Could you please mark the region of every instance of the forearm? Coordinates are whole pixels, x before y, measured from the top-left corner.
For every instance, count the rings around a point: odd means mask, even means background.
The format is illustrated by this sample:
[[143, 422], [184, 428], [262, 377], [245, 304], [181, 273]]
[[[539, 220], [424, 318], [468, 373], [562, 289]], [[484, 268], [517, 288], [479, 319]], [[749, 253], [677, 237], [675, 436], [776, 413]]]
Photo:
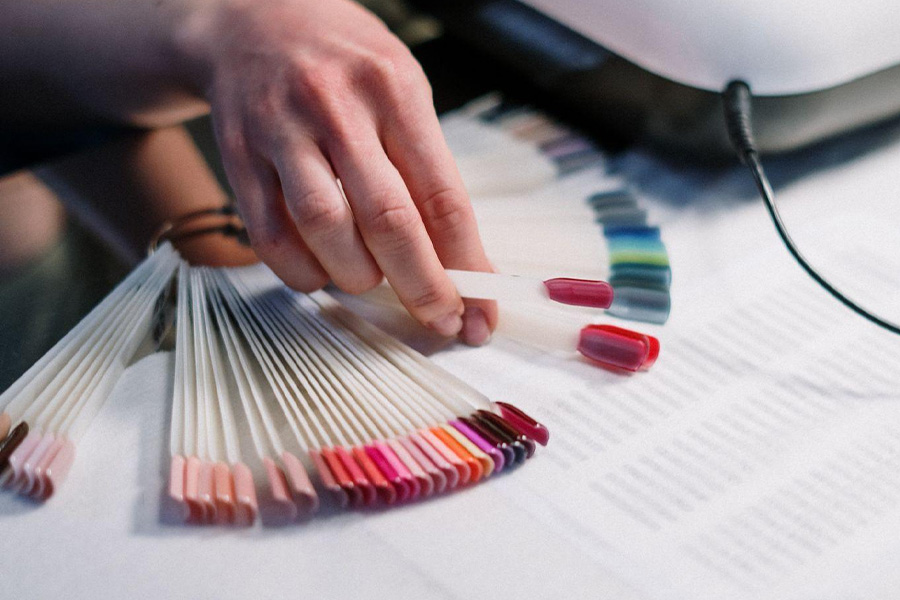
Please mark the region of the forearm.
[[203, 27], [217, 0], [71, 0], [64, 2], [49, 0], [0, 0], [0, 108], [0, 123], [7, 126], [36, 124], [57, 125], [68, 122], [112, 121], [147, 127], [156, 127], [177, 122], [204, 112], [207, 107], [195, 77], [195, 32]]
[[[46, 188], [52, 190], [69, 211], [124, 257], [136, 261], [145, 255], [149, 241], [165, 221], [171, 221], [191, 212], [225, 205], [229, 201], [184, 127], [170, 127], [128, 136], [111, 144], [97, 148], [39, 167], [35, 172]], [[232, 243], [223, 243], [221, 236], [211, 235], [180, 243], [179, 248], [189, 261], [204, 264], [229, 264], [254, 258], [251, 252]]]

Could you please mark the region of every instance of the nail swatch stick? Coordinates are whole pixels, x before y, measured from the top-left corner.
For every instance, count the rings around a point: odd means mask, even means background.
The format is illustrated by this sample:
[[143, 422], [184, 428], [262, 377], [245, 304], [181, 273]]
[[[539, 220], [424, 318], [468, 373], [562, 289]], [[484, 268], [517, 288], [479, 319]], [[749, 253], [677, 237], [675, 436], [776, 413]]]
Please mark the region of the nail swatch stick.
[[545, 304], [549, 301], [570, 305], [598, 308], [608, 308], [613, 300], [613, 289], [608, 283], [601, 281], [559, 277], [545, 280], [492, 273], [463, 271], [447, 269], [446, 272], [462, 297], [497, 300], [517, 304]]
[[186, 324], [188, 320], [187, 296], [188, 292], [187, 265], [183, 262], [179, 267], [177, 278], [176, 332], [174, 380], [171, 418], [170, 423], [170, 474], [168, 492], [170, 498], [184, 510], [183, 519], [188, 520], [191, 516], [190, 511], [185, 502], [185, 482], [186, 452], [185, 441], [186, 413], [185, 370]]
[[[488, 257], [504, 275], [447, 271], [462, 297], [499, 300], [500, 317], [498, 335], [541, 348], [569, 352], [594, 364], [623, 372], [650, 369], [659, 354], [658, 338], [611, 323], [601, 323], [588, 312], [553, 310], [553, 302], [602, 309], [609, 318], [665, 324], [670, 312], [672, 275], [667, 251], [659, 227], [650, 224], [650, 213], [644, 206], [589, 139], [529, 107], [511, 103], [498, 94], [489, 94], [442, 118], [445, 136], [454, 154], [471, 161], [462, 176], [473, 176], [475, 185], [470, 187], [471, 202]], [[538, 183], [527, 178], [514, 178], [522, 169], [505, 160], [509, 147], [530, 149], [531, 159], [553, 172]], [[379, 286], [362, 297], [376, 306], [403, 310], [389, 286]], [[571, 273], [574, 277], [543, 280], [542, 273]], [[481, 185], [492, 176], [498, 185]]]
[[[265, 464], [267, 473], [275, 472], [269, 463], [274, 465], [272, 457], [280, 457], [285, 469], [301, 514], [308, 514], [315, 511], [319, 503], [303, 465], [296, 456], [287, 452], [277, 430], [276, 420], [267, 403], [262, 385], [257, 379], [250, 357], [242, 346], [237, 328], [226, 312], [225, 301], [216, 271], [208, 271], [209, 279], [216, 284], [212, 298], [220, 329], [224, 332], [223, 336], [230, 361], [236, 367], [235, 374], [242, 406], [259, 459]], [[241, 464], [240, 472], [245, 475], [244, 485], [249, 487], [244, 494], [250, 522], [255, 518], [257, 510], [256, 497], [247, 467]], [[301, 445], [303, 437], [297, 432]], [[236, 467], [236, 489], [238, 484]]]
[[[463, 417], [448, 423], [453, 427], [441, 426], [442, 431], [431, 430], [430, 433], [443, 440], [452, 447], [459, 448], [461, 444], [469, 453], [478, 457], [484, 476], [488, 476], [494, 469], [501, 470], [506, 466], [512, 467], [515, 462], [513, 458], [505, 460], [504, 453], [506, 442], [493, 446], [476, 431], [467, 424]], [[399, 363], [406, 363], [407, 368], [415, 366], [408, 361], [417, 357], [416, 353], [410, 349], [392, 344], [387, 339], [384, 344], [397, 352], [390, 352]], [[339, 307], [334, 308], [365, 332], [374, 337], [384, 334]], [[464, 394], [473, 390], [451, 376], [447, 382]], [[476, 408], [480, 405], [490, 405], [490, 403], [475, 391], [474, 395], [470, 394], [472, 406]], [[454, 402], [447, 403], [448, 394], [444, 393], [434, 396], [440, 402], [444, 402], [447, 409], [459, 410], [458, 405], [454, 406]], [[423, 382], [427, 387], [435, 382], [427, 379]], [[470, 463], [476, 474], [480, 466]], [[476, 480], [481, 476], [477, 474], [473, 476]], [[317, 298], [326, 301], [320, 294]], [[524, 460], [524, 448], [521, 456]], [[447, 389], [445, 384], [441, 389]], [[517, 446], [522, 446], [516, 441]]]

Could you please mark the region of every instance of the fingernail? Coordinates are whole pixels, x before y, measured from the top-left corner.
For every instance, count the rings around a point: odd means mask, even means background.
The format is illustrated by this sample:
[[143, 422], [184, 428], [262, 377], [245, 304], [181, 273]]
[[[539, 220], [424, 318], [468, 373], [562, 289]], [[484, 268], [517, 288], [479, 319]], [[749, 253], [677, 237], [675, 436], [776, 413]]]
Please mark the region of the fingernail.
[[472, 346], [479, 346], [486, 343], [490, 340], [491, 334], [484, 311], [478, 307], [468, 307], [464, 310], [462, 329], [460, 335], [463, 342]]
[[430, 323], [430, 327], [438, 333], [446, 337], [452, 337], [457, 335], [463, 327], [463, 321], [459, 314], [451, 313], [435, 320]]

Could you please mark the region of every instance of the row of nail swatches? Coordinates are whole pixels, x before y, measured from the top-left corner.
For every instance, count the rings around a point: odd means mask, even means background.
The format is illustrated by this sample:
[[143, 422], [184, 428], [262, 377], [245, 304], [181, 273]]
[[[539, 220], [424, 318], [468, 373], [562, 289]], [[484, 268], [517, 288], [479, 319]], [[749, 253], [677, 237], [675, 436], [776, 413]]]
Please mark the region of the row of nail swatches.
[[[251, 521], [261, 504], [270, 506], [269, 514], [288, 520], [308, 517], [319, 508], [321, 491], [333, 505], [355, 507], [386, 506], [436, 495], [485, 480], [494, 475], [515, 468], [533, 455], [536, 443], [547, 443], [547, 430], [510, 404], [495, 403], [419, 354], [353, 314], [324, 293], [305, 295], [289, 291], [266, 268], [224, 269], [182, 267], [179, 272], [175, 388], [173, 396], [170, 493], [193, 522]], [[255, 456], [265, 470], [266, 496], [258, 503], [239, 441], [237, 420], [247, 423]], [[313, 485], [309, 473], [316, 473], [319, 485]]]
[[671, 282], [671, 271], [667, 251], [661, 239], [659, 228], [648, 225], [646, 210], [640, 208], [634, 196], [626, 189], [591, 194], [587, 201], [594, 211], [596, 222], [602, 226], [609, 252], [610, 283], [615, 291], [615, 298], [606, 312], [620, 318], [662, 324], [667, 321], [671, 306], [670, 288]]
[[[538, 169], [532, 166], [538, 160], [533, 157], [526, 167], [544, 175], [540, 185], [553, 185], [554, 181], [567, 178], [577, 185], [553, 186], [554, 192], [570, 196], [573, 202], [586, 202], [593, 218], [585, 220], [583, 227], [593, 228], [593, 235], [601, 234], [606, 244], [607, 278], [615, 290], [615, 300], [606, 312], [618, 318], [660, 324], [664, 324], [669, 317], [671, 273], [668, 255], [658, 227], [649, 224], [647, 211], [624, 183], [609, 175], [600, 177], [601, 190], [589, 189], [594, 179], [578, 175], [587, 171], [604, 172], [606, 167], [605, 155], [589, 138], [530, 107], [508, 102], [498, 95], [489, 95], [470, 104], [443, 121], [452, 132], [461, 128], [459, 122], [476, 121], [484, 128], [494, 128], [506, 140], [496, 139], [494, 147], [498, 154], [506, 153], [511, 142], [533, 148], [551, 168]], [[495, 201], [483, 197], [526, 189], [515, 180], [515, 172], [521, 172], [523, 165], [510, 164], [510, 177], [498, 176], [498, 181], [505, 181], [505, 188], [492, 190], [486, 195], [476, 188], [472, 203]], [[545, 209], [521, 202], [516, 208], [516, 221], [521, 221], [530, 208], [538, 221], [546, 223]], [[464, 156], [470, 154], [463, 147], [471, 138], [451, 135], [453, 150]], [[483, 160], [490, 153], [481, 141], [473, 160]], [[587, 246], [573, 224], [566, 225], [581, 246]], [[532, 194], [536, 184], [528, 181], [528, 191]], [[555, 270], [564, 272], [565, 265], [557, 264]], [[578, 268], [580, 262], [576, 259], [571, 266]], [[497, 165], [489, 165], [496, 175]], [[567, 198], [554, 198], [557, 203]], [[559, 252], [563, 260], [567, 253]]]
[[[351, 507], [388, 506], [432, 496], [475, 484], [517, 467], [533, 455], [537, 444], [547, 444], [549, 432], [517, 407], [490, 400], [445, 370], [344, 308], [324, 292], [307, 295], [290, 292], [266, 267], [234, 269], [188, 267], [168, 243], [162, 245], [39, 362], [0, 397], [0, 468], [6, 488], [39, 499], [48, 499], [58, 488], [72, 464], [76, 445], [141, 344], [159, 335], [162, 323], [174, 319], [175, 366], [172, 402], [168, 495], [189, 522], [251, 524], [259, 515], [280, 521], [311, 517], [322, 503]], [[256, 481], [265, 481], [258, 495]]]

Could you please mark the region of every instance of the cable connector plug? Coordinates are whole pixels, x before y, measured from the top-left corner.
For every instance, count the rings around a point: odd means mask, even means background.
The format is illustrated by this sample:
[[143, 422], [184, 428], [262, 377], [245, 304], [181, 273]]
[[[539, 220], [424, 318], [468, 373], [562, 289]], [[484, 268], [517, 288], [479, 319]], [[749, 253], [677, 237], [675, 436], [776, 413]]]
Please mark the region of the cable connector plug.
[[758, 152], [752, 129], [751, 91], [748, 84], [739, 80], [734, 80], [729, 83], [722, 94], [726, 127], [730, 141], [741, 162], [746, 165], [751, 154], [758, 156]]

